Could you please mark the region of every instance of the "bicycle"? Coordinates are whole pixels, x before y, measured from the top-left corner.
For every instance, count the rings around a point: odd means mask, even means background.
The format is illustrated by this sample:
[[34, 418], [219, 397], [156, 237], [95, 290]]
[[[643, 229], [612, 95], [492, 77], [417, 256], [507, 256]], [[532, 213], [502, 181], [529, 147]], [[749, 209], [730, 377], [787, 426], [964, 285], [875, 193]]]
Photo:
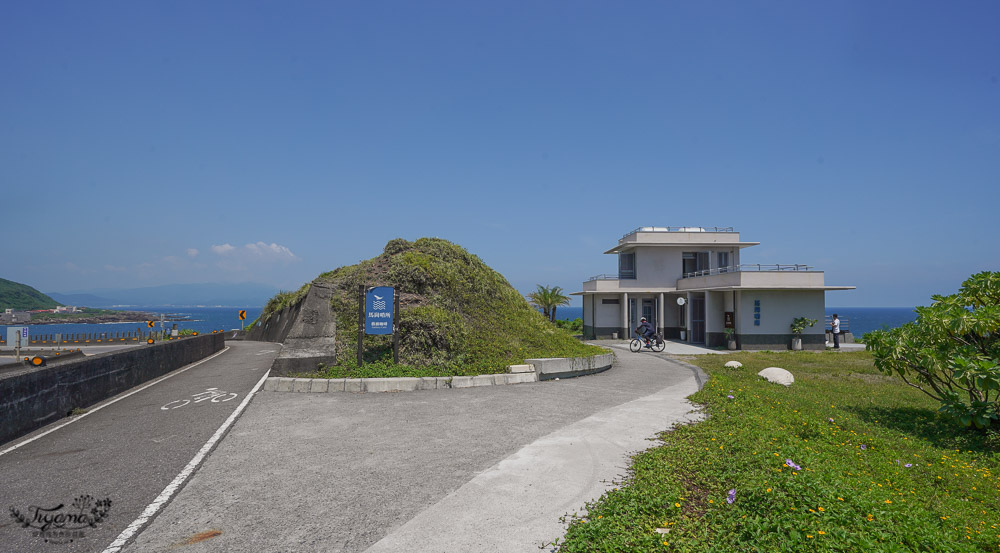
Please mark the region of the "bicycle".
[[639, 352], [646, 345], [651, 346], [647, 349], [657, 352], [662, 352], [665, 348], [665, 342], [659, 334], [654, 334], [651, 340], [642, 338], [636, 332], [636, 338], [633, 338], [630, 343], [629, 348], [631, 352]]

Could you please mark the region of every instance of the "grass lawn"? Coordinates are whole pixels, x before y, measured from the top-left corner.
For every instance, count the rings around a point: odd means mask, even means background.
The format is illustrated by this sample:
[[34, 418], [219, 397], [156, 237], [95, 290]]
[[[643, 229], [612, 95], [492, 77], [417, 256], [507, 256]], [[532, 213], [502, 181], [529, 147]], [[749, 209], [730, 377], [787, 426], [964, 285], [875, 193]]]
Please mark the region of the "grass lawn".
[[[662, 444], [636, 456], [626, 481], [590, 506], [586, 515], [575, 519], [558, 549], [562, 552], [595, 551], [860, 551], [867, 552], [926, 551], [945, 552], [1000, 551], [1000, 434], [966, 431], [937, 413], [938, 403], [898, 380], [878, 373], [868, 352], [761, 352], [698, 356], [691, 361], [711, 375], [707, 385], [690, 399], [704, 406], [709, 419], [661, 434]], [[794, 373], [796, 384], [787, 388], [765, 382], [755, 374], [768, 366], [782, 367]], [[745, 364], [741, 369], [724, 369], [723, 362], [735, 359]]]

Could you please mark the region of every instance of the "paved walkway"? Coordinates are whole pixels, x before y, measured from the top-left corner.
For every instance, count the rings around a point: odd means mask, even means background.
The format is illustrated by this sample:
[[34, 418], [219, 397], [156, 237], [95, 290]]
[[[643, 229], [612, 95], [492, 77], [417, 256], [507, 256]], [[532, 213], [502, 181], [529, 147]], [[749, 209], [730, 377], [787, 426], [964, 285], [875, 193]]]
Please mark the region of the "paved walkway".
[[148, 551], [387, 552], [527, 552], [561, 537], [566, 529], [559, 517], [582, 510], [625, 474], [629, 454], [651, 447], [650, 438], [675, 424], [700, 418], [685, 398], [704, 384], [705, 375], [698, 369], [653, 352], [632, 353], [617, 349], [619, 362], [609, 371], [588, 377], [506, 386], [373, 394], [329, 394], [260, 392], [217, 449], [164, 511], [124, 551], [135, 553]]

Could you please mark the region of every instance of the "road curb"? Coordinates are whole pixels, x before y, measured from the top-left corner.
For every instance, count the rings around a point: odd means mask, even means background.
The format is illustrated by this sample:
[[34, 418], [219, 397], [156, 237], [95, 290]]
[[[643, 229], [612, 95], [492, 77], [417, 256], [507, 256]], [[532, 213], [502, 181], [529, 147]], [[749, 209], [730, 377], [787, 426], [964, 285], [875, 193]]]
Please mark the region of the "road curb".
[[268, 392], [313, 393], [333, 393], [337, 392], [366, 393], [405, 392], [428, 390], [479, 387], [485, 386], [508, 385], [538, 382], [537, 374], [533, 372], [444, 377], [419, 377], [343, 379], [268, 377], [261, 391]]

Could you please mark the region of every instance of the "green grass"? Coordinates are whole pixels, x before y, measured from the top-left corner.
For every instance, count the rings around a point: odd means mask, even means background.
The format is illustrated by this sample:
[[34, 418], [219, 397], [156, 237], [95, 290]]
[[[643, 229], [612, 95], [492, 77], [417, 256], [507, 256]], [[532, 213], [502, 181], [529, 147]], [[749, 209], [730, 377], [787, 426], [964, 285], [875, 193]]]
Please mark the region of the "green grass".
[[[959, 552], [1000, 551], [1000, 435], [962, 430], [937, 413], [937, 402], [876, 370], [867, 352], [762, 352], [699, 356], [692, 361], [706, 370], [711, 379], [691, 400], [704, 405], [708, 419], [661, 434], [663, 444], [636, 456], [626, 481], [590, 506], [586, 518], [575, 518], [559, 549], [564, 552], [593, 551], [769, 551], [922, 551]], [[764, 382], [755, 373], [772, 365], [792, 371], [797, 382], [788, 388]], [[732, 358], [743, 362], [743, 369], [726, 369], [721, 365]], [[727, 504], [727, 494], [735, 488], [735, 502]], [[786, 466], [788, 458], [802, 469]]]

